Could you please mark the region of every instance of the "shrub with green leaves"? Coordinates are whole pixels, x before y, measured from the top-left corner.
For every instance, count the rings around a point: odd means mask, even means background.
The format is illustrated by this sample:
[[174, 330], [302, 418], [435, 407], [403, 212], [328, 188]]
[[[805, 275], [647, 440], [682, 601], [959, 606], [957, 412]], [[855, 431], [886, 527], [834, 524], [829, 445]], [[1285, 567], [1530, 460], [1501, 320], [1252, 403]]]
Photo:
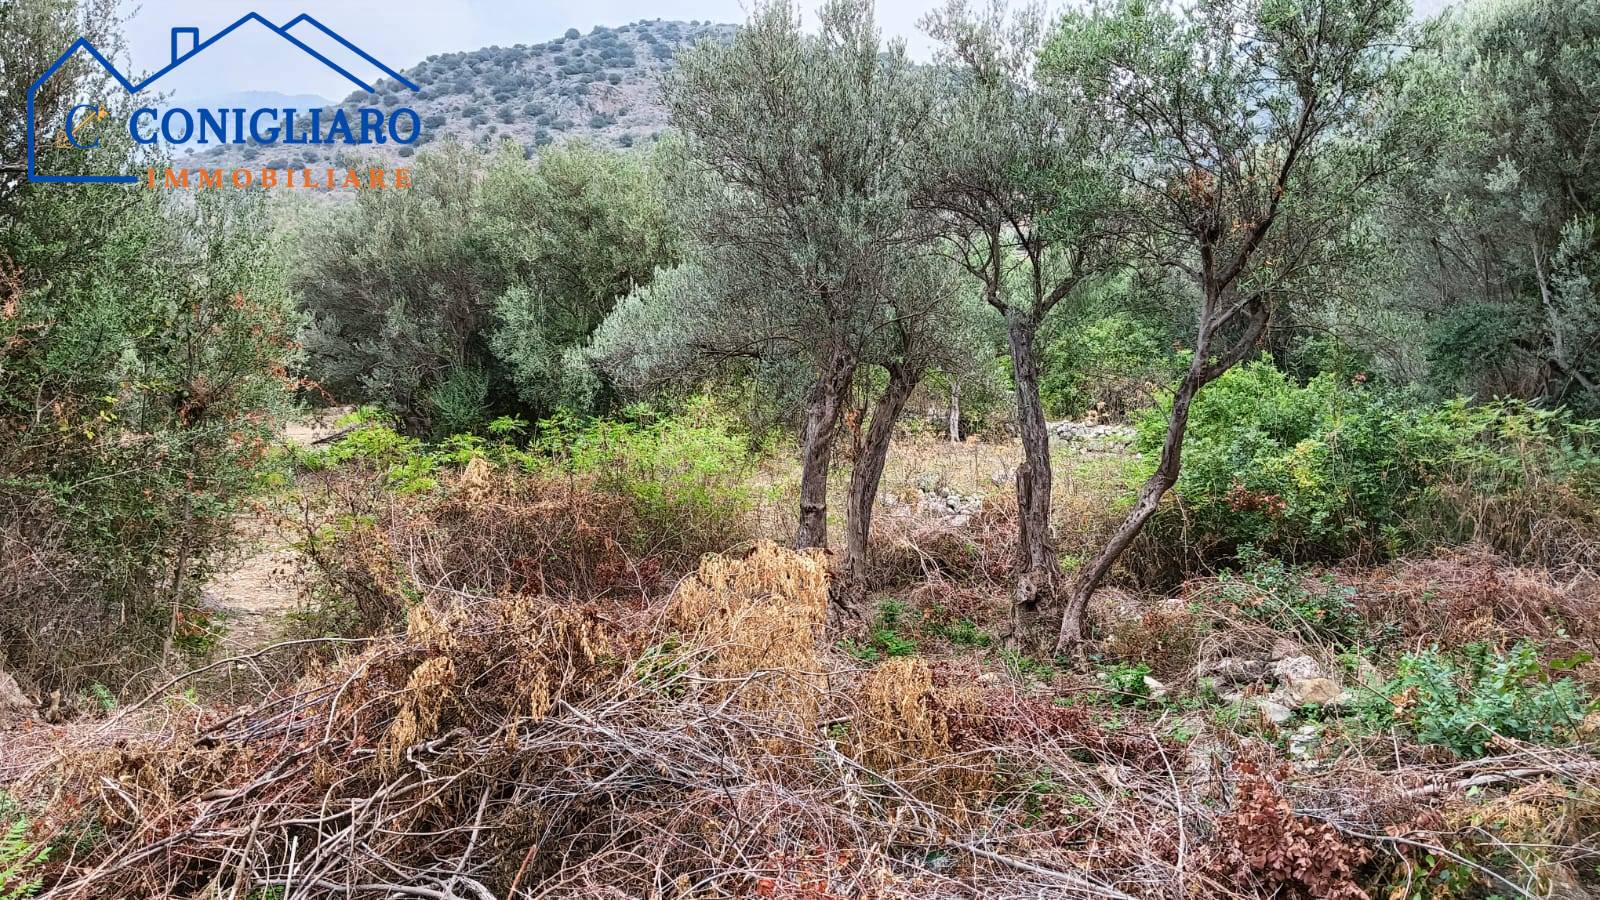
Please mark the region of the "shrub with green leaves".
[[0, 216], [0, 546], [0, 656], [10, 666], [71, 691], [93, 680], [120, 686], [133, 672], [152, 671], [163, 652], [205, 648], [214, 635], [199, 607], [199, 586], [231, 540], [236, 508], [258, 485], [259, 466], [289, 409], [299, 355], [293, 339], [299, 325], [266, 198], [253, 191], [212, 191], [181, 198], [163, 193], [110, 191], [98, 186], [32, 185], [17, 216]]
[[1155, 388], [1169, 380], [1177, 370], [1177, 357], [1171, 351], [1171, 339], [1157, 324], [1124, 311], [1117, 311], [1086, 322], [1060, 326], [1048, 335], [1042, 352], [1040, 387], [1041, 398], [1051, 415], [1081, 417], [1092, 409], [1121, 417], [1148, 405]]
[[37, 874], [37, 870], [49, 857], [50, 847], [36, 845], [28, 840], [29, 824], [28, 819], [18, 818], [6, 825], [0, 832], [0, 900], [27, 900], [35, 895], [42, 885], [42, 877]]
[[636, 405], [626, 410], [626, 418], [584, 420], [565, 412], [539, 423], [532, 464], [594, 477], [598, 487], [630, 497], [655, 534], [681, 534], [693, 544], [696, 536], [736, 530], [754, 508], [757, 496], [749, 483], [756, 461], [745, 435], [708, 397], [688, 401], [678, 414], [662, 414], [647, 406]]
[[1104, 682], [1112, 693], [1113, 702], [1143, 705], [1151, 699], [1151, 689], [1146, 679], [1151, 673], [1150, 666], [1141, 662], [1137, 663], [1117, 663], [1106, 666], [1099, 673], [1100, 680]]
[[1339, 584], [1331, 575], [1313, 576], [1298, 567], [1286, 565], [1283, 561], [1265, 556], [1254, 548], [1248, 547], [1239, 551], [1240, 568], [1219, 574], [1218, 583], [1223, 600], [1233, 609], [1276, 630], [1300, 635], [1309, 640], [1326, 640], [1341, 644], [1354, 643], [1361, 633], [1363, 621], [1353, 602], [1354, 590]]
[[903, 634], [901, 630], [908, 624], [908, 609], [902, 601], [890, 599], [880, 603], [878, 615], [869, 632], [862, 641], [847, 639], [841, 642], [841, 648], [856, 658], [869, 662], [874, 662], [887, 657], [911, 656], [917, 654], [918, 646], [914, 639]]
[[1535, 642], [1524, 639], [1503, 655], [1482, 644], [1469, 645], [1459, 655], [1451, 656], [1436, 648], [1402, 656], [1397, 665], [1395, 677], [1384, 686], [1380, 696], [1365, 701], [1366, 716], [1382, 725], [1401, 725], [1423, 742], [1443, 746], [1466, 758], [1485, 756], [1495, 735], [1547, 745], [1569, 742], [1591, 703], [1587, 691], [1573, 679], [1558, 674], [1567, 662], [1541, 663]]
[[[1513, 556], [1549, 560], [1600, 531], [1600, 459], [1595, 450], [1600, 423], [1576, 421], [1566, 410], [1542, 410], [1514, 400], [1474, 405], [1463, 399], [1421, 406], [1396, 393], [1325, 372], [1300, 385], [1263, 359], [1232, 370], [1202, 391], [1192, 408], [1174, 509], [1165, 523], [1206, 554], [1227, 555], [1248, 544], [1289, 559], [1336, 559], [1363, 552], [1385, 555], [1438, 543], [1481, 540]], [[1165, 430], [1167, 409], [1150, 409], [1137, 420], [1143, 472], [1154, 466]]]

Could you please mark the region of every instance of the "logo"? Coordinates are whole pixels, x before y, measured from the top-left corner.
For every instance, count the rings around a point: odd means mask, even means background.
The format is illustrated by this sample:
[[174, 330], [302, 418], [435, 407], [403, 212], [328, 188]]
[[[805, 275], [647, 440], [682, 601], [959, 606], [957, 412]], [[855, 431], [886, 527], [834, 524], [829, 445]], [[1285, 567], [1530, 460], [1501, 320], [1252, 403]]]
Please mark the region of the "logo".
[[[247, 14], [202, 42], [197, 27], [176, 27], [171, 30], [171, 62], [139, 83], [130, 82], [87, 38], [78, 38], [29, 88], [27, 94], [27, 175], [30, 181], [48, 183], [100, 183], [131, 184], [146, 180], [152, 188], [161, 180], [153, 168], [144, 174], [52, 175], [38, 171], [38, 132], [35, 103], [37, 93], [76, 53], [85, 53], [135, 99], [125, 123], [118, 123], [135, 143], [196, 149], [228, 144], [257, 146], [415, 144], [421, 135], [421, 119], [410, 106], [310, 109], [265, 106], [254, 108], [238, 106], [194, 109], [156, 105], [162, 79], [248, 26], [259, 25], [371, 95], [376, 88], [307, 42], [329, 40], [413, 93], [419, 89], [415, 83], [309, 15], [302, 14], [279, 26], [256, 13]], [[53, 131], [52, 148], [90, 152], [102, 144], [97, 130], [111, 114], [103, 102], [72, 105], [60, 123], [45, 123]], [[330, 168], [325, 182], [309, 169], [285, 171], [283, 178], [274, 170], [235, 169], [228, 181], [237, 187], [252, 184], [310, 187], [367, 186], [358, 182], [370, 180], [383, 187], [381, 169], [362, 170], [360, 177], [353, 171], [338, 179]], [[168, 186], [187, 185], [187, 170], [168, 169], [164, 181]], [[221, 186], [223, 170], [198, 170], [202, 184]], [[147, 105], [139, 105], [142, 95], [150, 98]]]

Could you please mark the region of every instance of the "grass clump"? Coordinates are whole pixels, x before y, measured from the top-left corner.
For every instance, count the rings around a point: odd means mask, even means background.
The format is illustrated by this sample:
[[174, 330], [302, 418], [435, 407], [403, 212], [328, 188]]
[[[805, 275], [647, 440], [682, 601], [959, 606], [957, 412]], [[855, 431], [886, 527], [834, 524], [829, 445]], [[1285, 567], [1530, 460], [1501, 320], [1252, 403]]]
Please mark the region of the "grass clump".
[[913, 656], [917, 653], [918, 646], [915, 640], [900, 631], [909, 623], [907, 607], [903, 602], [891, 599], [880, 603], [878, 615], [865, 639], [861, 641], [846, 639], [839, 646], [852, 656], [866, 662], [876, 662], [885, 658]]

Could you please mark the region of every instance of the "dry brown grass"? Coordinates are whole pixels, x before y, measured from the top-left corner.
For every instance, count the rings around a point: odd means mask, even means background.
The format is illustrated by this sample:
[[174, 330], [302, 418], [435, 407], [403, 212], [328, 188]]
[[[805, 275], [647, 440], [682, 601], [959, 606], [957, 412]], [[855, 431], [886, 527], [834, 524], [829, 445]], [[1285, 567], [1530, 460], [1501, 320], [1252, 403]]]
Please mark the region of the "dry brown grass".
[[952, 744], [951, 720], [979, 715], [982, 711], [981, 692], [970, 682], [960, 685], [935, 687], [931, 666], [917, 658], [896, 658], [872, 669], [859, 688], [859, 714], [853, 717], [849, 740], [852, 755], [870, 770], [891, 778], [920, 799], [951, 811], [959, 819], [989, 803], [994, 780], [992, 753], [960, 754]]
[[704, 558], [698, 571], [679, 584], [667, 607], [667, 625], [694, 646], [712, 648], [702, 664], [703, 673], [718, 682], [710, 691], [716, 696], [735, 698], [741, 707], [753, 713], [771, 716], [788, 728], [814, 730], [826, 679], [820, 651], [829, 608], [827, 561], [823, 552], [782, 550], [769, 541], [761, 541], [743, 557], [715, 555]]
[[[1496, 745], [1494, 757], [1462, 762], [1391, 735], [1345, 734], [1331, 712], [1325, 742], [1304, 760], [1286, 754], [1292, 727], [1222, 722], [1221, 710], [1117, 697], [1092, 677], [1025, 675], [1019, 661], [971, 644], [949, 652], [918, 634], [925, 655], [865, 665], [827, 645], [827, 557], [762, 542], [696, 560], [635, 553], [627, 510], [590, 495], [581, 481], [541, 482], [479, 466], [426, 502], [335, 492], [352, 525], [320, 550], [403, 626], [312, 670], [249, 708], [201, 710], [168, 699], [87, 728], [0, 748], [0, 786], [36, 815], [33, 838], [82, 848], [53, 858], [45, 872], [50, 900], [240, 899], [276, 888], [299, 900], [414, 897], [435, 900], [619, 897], [909, 900], [915, 898], [1378, 896], [1412, 885], [1414, 896], [1546, 895], [1593, 869], [1600, 777], [1594, 749]], [[1470, 557], [1437, 557], [1369, 572], [1361, 600], [1371, 617], [1390, 615], [1416, 639], [1486, 621], [1498, 635], [1566, 626], [1566, 641], [1590, 641], [1589, 582]], [[887, 516], [874, 549], [877, 581], [920, 610], [985, 623], [1002, 611], [1012, 552], [1009, 496], [1002, 492], [966, 526]], [[1106, 618], [1108, 655], [1181, 673], [1207, 654], [1270, 646], [1272, 630], [1127, 594], [1129, 615]], [[1071, 494], [1083, 533], [1092, 532], [1092, 502]], [[1459, 870], [1461, 893], [1439, 892], [1450, 866]]]
[[[1529, 635], [1541, 640], [1553, 655], [1567, 655], [1581, 651], [1600, 657], [1600, 576], [1581, 569], [1564, 574], [1533, 567], [1515, 565], [1484, 547], [1467, 547], [1422, 558], [1400, 560], [1375, 569], [1347, 569], [1339, 576], [1359, 588], [1358, 603], [1369, 620], [1397, 629], [1408, 640], [1422, 646], [1437, 643], [1448, 648], [1482, 640], [1502, 647]], [[1586, 666], [1581, 670], [1592, 682], [1600, 672]]]

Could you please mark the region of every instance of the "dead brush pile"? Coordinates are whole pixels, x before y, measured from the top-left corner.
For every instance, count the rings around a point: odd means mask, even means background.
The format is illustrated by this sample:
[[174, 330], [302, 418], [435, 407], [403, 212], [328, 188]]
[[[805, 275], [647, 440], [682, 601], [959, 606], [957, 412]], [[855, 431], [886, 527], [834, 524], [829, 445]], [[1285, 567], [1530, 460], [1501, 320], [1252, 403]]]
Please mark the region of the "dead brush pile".
[[[412, 608], [405, 630], [322, 668], [256, 706], [226, 713], [187, 714], [157, 730], [131, 729], [119, 722], [81, 738], [56, 761], [6, 786], [17, 798], [54, 812], [39, 819], [42, 841], [93, 832], [85, 850], [49, 862], [45, 896], [67, 898], [234, 897], [276, 887], [296, 897], [489, 897], [690, 896], [897, 897], [1026, 895], [1046, 885], [1090, 885], [1092, 877], [1045, 861], [1023, 862], [984, 834], [1009, 811], [991, 802], [993, 746], [953, 751], [947, 724], [956, 712], [977, 717], [976, 695], [935, 687], [925, 669], [878, 673], [857, 687], [817, 651], [827, 601], [821, 559], [761, 544], [744, 558], [710, 557], [661, 612], [647, 616], [598, 601], [558, 601], [522, 595], [480, 597], [434, 587]], [[1022, 762], [1040, 751], [1020, 745], [1002, 754]], [[1160, 874], [1123, 872], [1122, 879], [1156, 883]]]
[[1351, 569], [1340, 576], [1360, 589], [1356, 599], [1367, 619], [1388, 625], [1413, 642], [1459, 645], [1477, 640], [1501, 646], [1523, 636], [1538, 636], [1555, 656], [1584, 652], [1600, 658], [1600, 579], [1587, 569], [1575, 568], [1570, 575], [1534, 567], [1517, 566], [1484, 546], [1472, 546], [1421, 558], [1400, 560], [1377, 569]]
[[1579, 749], [1523, 748], [1460, 764], [1404, 765], [1348, 751], [1309, 767], [1288, 766], [1281, 747], [1231, 731], [1188, 744], [1172, 735], [1172, 711], [1146, 716], [1129, 707], [1059, 703], [1061, 697], [984, 672], [975, 659], [894, 658], [864, 671], [819, 640], [828, 610], [825, 558], [760, 543], [745, 553], [709, 557], [659, 604], [476, 593], [438, 584], [419, 584], [404, 629], [317, 668], [256, 706], [211, 712], [177, 704], [158, 717], [136, 709], [30, 756], [27, 768], [0, 763], [0, 787], [32, 814], [31, 842], [61, 847], [42, 868], [45, 898], [326, 898], [465, 900], [588, 897], [779, 897], [800, 900], [1003, 897], [1364, 897], [1379, 883], [1498, 885], [1482, 861], [1540, 891], [1580, 866], [1593, 828], [1596, 763]]
[[[435, 590], [476, 595], [543, 595], [589, 600], [638, 601], [662, 596], [713, 547], [680, 534], [661, 534], [628, 496], [599, 488], [592, 478], [529, 473], [476, 458], [457, 473], [441, 475], [442, 485], [421, 493], [396, 492], [374, 473], [350, 469], [311, 473], [302, 480], [298, 506], [284, 528], [297, 536], [313, 575], [306, 591], [312, 632], [367, 636], [397, 628], [418, 596], [417, 584], [433, 585]], [[718, 548], [737, 544], [746, 537], [745, 522], [733, 516], [715, 539]]]

